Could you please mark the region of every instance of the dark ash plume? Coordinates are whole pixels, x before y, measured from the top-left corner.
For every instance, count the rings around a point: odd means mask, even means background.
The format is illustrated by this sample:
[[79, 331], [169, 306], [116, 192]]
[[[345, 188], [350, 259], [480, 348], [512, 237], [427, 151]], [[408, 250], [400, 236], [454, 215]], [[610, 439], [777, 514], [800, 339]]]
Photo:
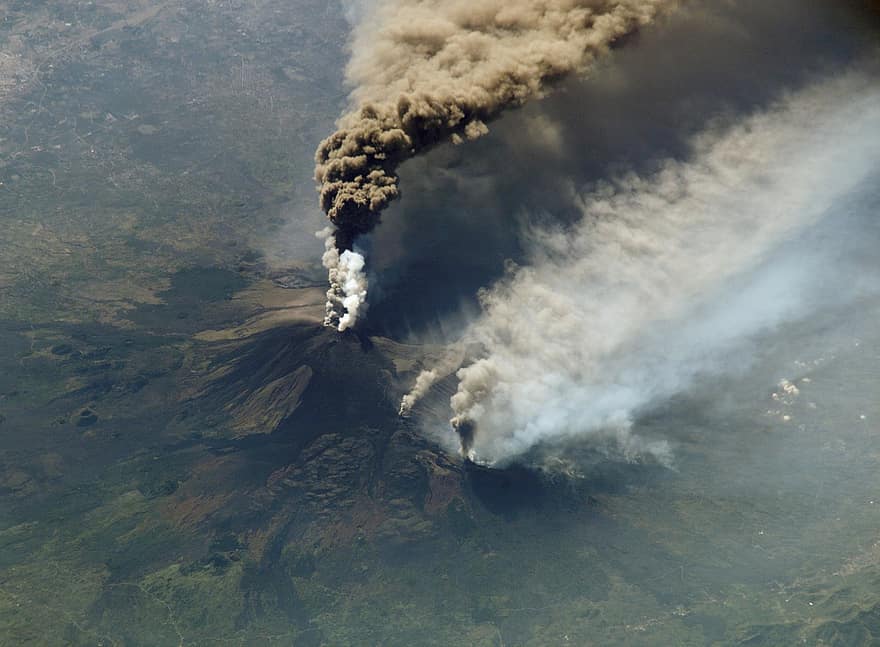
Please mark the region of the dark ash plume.
[[[348, 75], [356, 88], [352, 96], [355, 108], [339, 120], [339, 130], [322, 142], [317, 150], [315, 178], [320, 184], [320, 205], [335, 227], [332, 240], [338, 253], [353, 251], [354, 240], [375, 228], [381, 213], [399, 194], [397, 169], [402, 162], [444, 141], [462, 142], [488, 133], [486, 123], [505, 111], [544, 94], [549, 83], [570, 74], [585, 72], [614, 42], [648, 24], [660, 11], [675, 5], [674, 0], [489, 0], [478, 3], [461, 0], [390, 0], [380, 5], [373, 19], [362, 26], [355, 40]], [[338, 256], [324, 255], [331, 277], [326, 324], [343, 329], [356, 323], [356, 315], [343, 304], [347, 301], [359, 310], [366, 295], [359, 280], [357, 296], [350, 293], [331, 276], [338, 267]]]

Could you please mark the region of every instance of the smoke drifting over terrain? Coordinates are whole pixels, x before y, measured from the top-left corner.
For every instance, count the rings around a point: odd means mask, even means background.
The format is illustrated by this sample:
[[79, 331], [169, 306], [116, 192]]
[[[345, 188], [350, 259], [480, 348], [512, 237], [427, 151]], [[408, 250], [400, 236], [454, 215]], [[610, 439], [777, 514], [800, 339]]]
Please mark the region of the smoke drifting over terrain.
[[465, 0], [387, 0], [357, 29], [348, 76], [354, 86], [352, 111], [340, 118], [338, 131], [322, 142], [317, 151], [315, 178], [320, 184], [321, 206], [335, 227], [331, 235], [339, 258], [328, 252], [324, 258], [330, 274], [326, 323], [342, 330], [354, 324], [366, 297], [366, 282], [359, 280], [351, 292], [339, 277], [351, 278], [352, 272], [340, 271], [339, 263], [356, 239], [374, 228], [382, 211], [399, 195], [397, 168], [403, 161], [443, 141], [475, 139], [487, 133], [486, 123], [507, 108], [518, 106], [544, 93], [549, 82], [586, 69], [616, 41], [651, 21], [658, 12], [675, 4], [672, 0], [493, 0], [476, 3]]
[[433, 343], [455, 340], [469, 318], [479, 307], [475, 297], [479, 288], [493, 283], [502, 275], [505, 258], [525, 262], [530, 242], [522, 234], [525, 227], [548, 222], [571, 223], [580, 219], [579, 198], [591, 183], [632, 170], [646, 177], [666, 158], [684, 159], [689, 155], [691, 138], [712, 123], [728, 123], [766, 107], [783, 95], [828, 74], [835, 75], [865, 56], [878, 43], [876, 25], [846, 2], [785, 0], [769, 3], [754, 0], [719, 3], [685, 3], [599, 61], [587, 77], [571, 76], [547, 95], [493, 122], [491, 134], [465, 146], [442, 145], [400, 167], [401, 185], [407, 190], [382, 216], [382, 225], [369, 236], [370, 316], [362, 321], [368, 333]]
[[835, 210], [877, 167], [880, 156], [880, 91], [875, 78], [853, 74], [842, 80], [822, 83], [793, 95], [770, 110], [742, 120], [737, 126], [708, 131], [695, 139], [687, 162], [670, 161], [651, 177], [626, 176], [582, 197], [582, 220], [572, 227], [533, 232], [530, 261], [483, 294], [484, 313], [468, 333], [485, 347], [485, 357], [458, 371], [459, 387], [451, 402], [463, 452], [483, 462], [505, 462], [539, 443], [587, 435], [629, 458], [648, 454], [662, 461], [670, 456], [665, 444], [644, 442], [631, 432], [632, 419], [644, 408], [688, 388], [698, 377], [730, 370], [735, 351], [741, 351], [753, 335], [815, 308], [845, 285], [830, 280], [821, 291], [810, 283], [812, 268], [795, 254], [782, 254], [802, 232], [835, 215]]

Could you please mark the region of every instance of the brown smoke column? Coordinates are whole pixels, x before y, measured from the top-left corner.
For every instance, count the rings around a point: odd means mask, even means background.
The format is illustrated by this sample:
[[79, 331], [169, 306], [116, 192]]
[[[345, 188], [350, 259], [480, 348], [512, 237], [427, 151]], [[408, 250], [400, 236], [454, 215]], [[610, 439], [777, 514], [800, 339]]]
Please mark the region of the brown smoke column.
[[[320, 144], [316, 153], [316, 179], [320, 184], [320, 205], [336, 229], [331, 234], [338, 254], [351, 249], [355, 239], [376, 227], [382, 211], [399, 195], [397, 168], [404, 161], [447, 139], [457, 143], [486, 134], [486, 123], [504, 111], [543, 94], [550, 83], [573, 73], [582, 73], [618, 40], [650, 22], [659, 12], [675, 5], [674, 0], [389, 0], [379, 4], [372, 21], [363, 26], [356, 37], [347, 77], [354, 83], [353, 110], [338, 120], [339, 129]], [[333, 275], [340, 259], [330, 249], [324, 263], [331, 271], [331, 288], [328, 294], [328, 325], [335, 325], [344, 313], [343, 299], [351, 295]]]

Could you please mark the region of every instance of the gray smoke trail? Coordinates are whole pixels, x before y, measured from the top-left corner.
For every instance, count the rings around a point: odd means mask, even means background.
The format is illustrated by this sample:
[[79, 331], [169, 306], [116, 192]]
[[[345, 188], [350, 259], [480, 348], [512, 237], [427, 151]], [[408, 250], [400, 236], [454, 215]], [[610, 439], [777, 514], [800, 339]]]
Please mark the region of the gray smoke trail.
[[[316, 153], [316, 179], [320, 184], [320, 204], [335, 228], [332, 234], [337, 251], [351, 250], [355, 239], [373, 229], [387, 205], [399, 195], [397, 168], [405, 160], [443, 141], [461, 142], [487, 133], [486, 123], [503, 111], [542, 95], [549, 83], [572, 73], [583, 72], [617, 40], [649, 23], [661, 10], [676, 4], [672, 0], [388, 0], [384, 1], [356, 34], [348, 76], [354, 85], [353, 110], [339, 120], [339, 130], [322, 142]], [[328, 299], [327, 325], [338, 325], [346, 313], [351, 326], [363, 301], [358, 301], [353, 310], [345, 308], [344, 299]], [[331, 278], [330, 294], [341, 295], [346, 291]]]
[[418, 375], [415, 383], [410, 391], [403, 396], [399, 409], [399, 416], [409, 416], [415, 406], [432, 388], [437, 382], [449, 376], [464, 364], [467, 351], [465, 346], [451, 346], [442, 357], [437, 360], [432, 368], [423, 371]]
[[505, 462], [539, 443], [571, 437], [585, 437], [612, 446], [629, 459], [646, 453], [667, 461], [668, 447], [641, 441], [629, 428], [634, 415], [644, 407], [687, 389], [699, 375], [723, 372], [729, 355], [755, 333], [803, 313], [808, 306], [808, 262], [775, 263], [744, 284], [741, 277], [761, 266], [782, 244], [826, 216], [880, 164], [880, 88], [875, 79], [854, 75], [804, 90], [774, 108], [724, 132], [710, 132], [696, 139], [690, 162], [669, 162], [654, 178], [626, 178], [583, 199], [584, 219], [571, 231], [538, 233], [530, 266], [518, 269], [483, 296], [484, 313], [468, 333], [485, 347], [485, 357], [458, 371], [459, 387], [451, 402], [463, 453], [486, 463]]
[[435, 368], [428, 370], [424, 370], [419, 374], [413, 387], [402, 399], [398, 414], [401, 416], [408, 416], [417, 402], [428, 392], [441, 376], [439, 370]]

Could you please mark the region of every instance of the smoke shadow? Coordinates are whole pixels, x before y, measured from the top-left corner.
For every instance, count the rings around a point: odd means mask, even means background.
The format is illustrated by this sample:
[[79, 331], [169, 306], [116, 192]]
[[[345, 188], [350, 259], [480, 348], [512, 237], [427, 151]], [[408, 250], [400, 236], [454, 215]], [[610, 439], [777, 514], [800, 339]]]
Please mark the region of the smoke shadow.
[[512, 520], [522, 513], [529, 512], [561, 513], [583, 511], [585, 503], [592, 505], [596, 504], [595, 496], [620, 494], [633, 487], [641, 487], [654, 483], [668, 475], [669, 471], [661, 466], [619, 462], [605, 459], [592, 464], [585, 476], [571, 476], [551, 471], [524, 463], [512, 464], [502, 468], [482, 466], [471, 461], [465, 461], [464, 470], [467, 487], [472, 496], [490, 513]]
[[489, 136], [462, 146], [443, 145], [401, 167], [402, 198], [383, 215], [383, 223], [365, 242], [372, 274], [367, 332], [396, 338], [455, 337], [479, 308], [477, 291], [502, 276], [506, 259], [527, 263], [531, 229], [568, 226], [581, 218], [578, 195], [603, 179], [629, 172], [649, 175], [664, 158], [687, 159], [691, 137], [713, 123], [725, 123], [763, 107], [817, 76], [840, 69], [873, 49], [873, 25], [850, 3], [804, 3], [786, 0], [771, 4], [752, 2], [685, 8], [675, 16], [639, 33], [597, 68], [589, 79], [566, 80], [552, 96], [510, 113], [493, 124]]

